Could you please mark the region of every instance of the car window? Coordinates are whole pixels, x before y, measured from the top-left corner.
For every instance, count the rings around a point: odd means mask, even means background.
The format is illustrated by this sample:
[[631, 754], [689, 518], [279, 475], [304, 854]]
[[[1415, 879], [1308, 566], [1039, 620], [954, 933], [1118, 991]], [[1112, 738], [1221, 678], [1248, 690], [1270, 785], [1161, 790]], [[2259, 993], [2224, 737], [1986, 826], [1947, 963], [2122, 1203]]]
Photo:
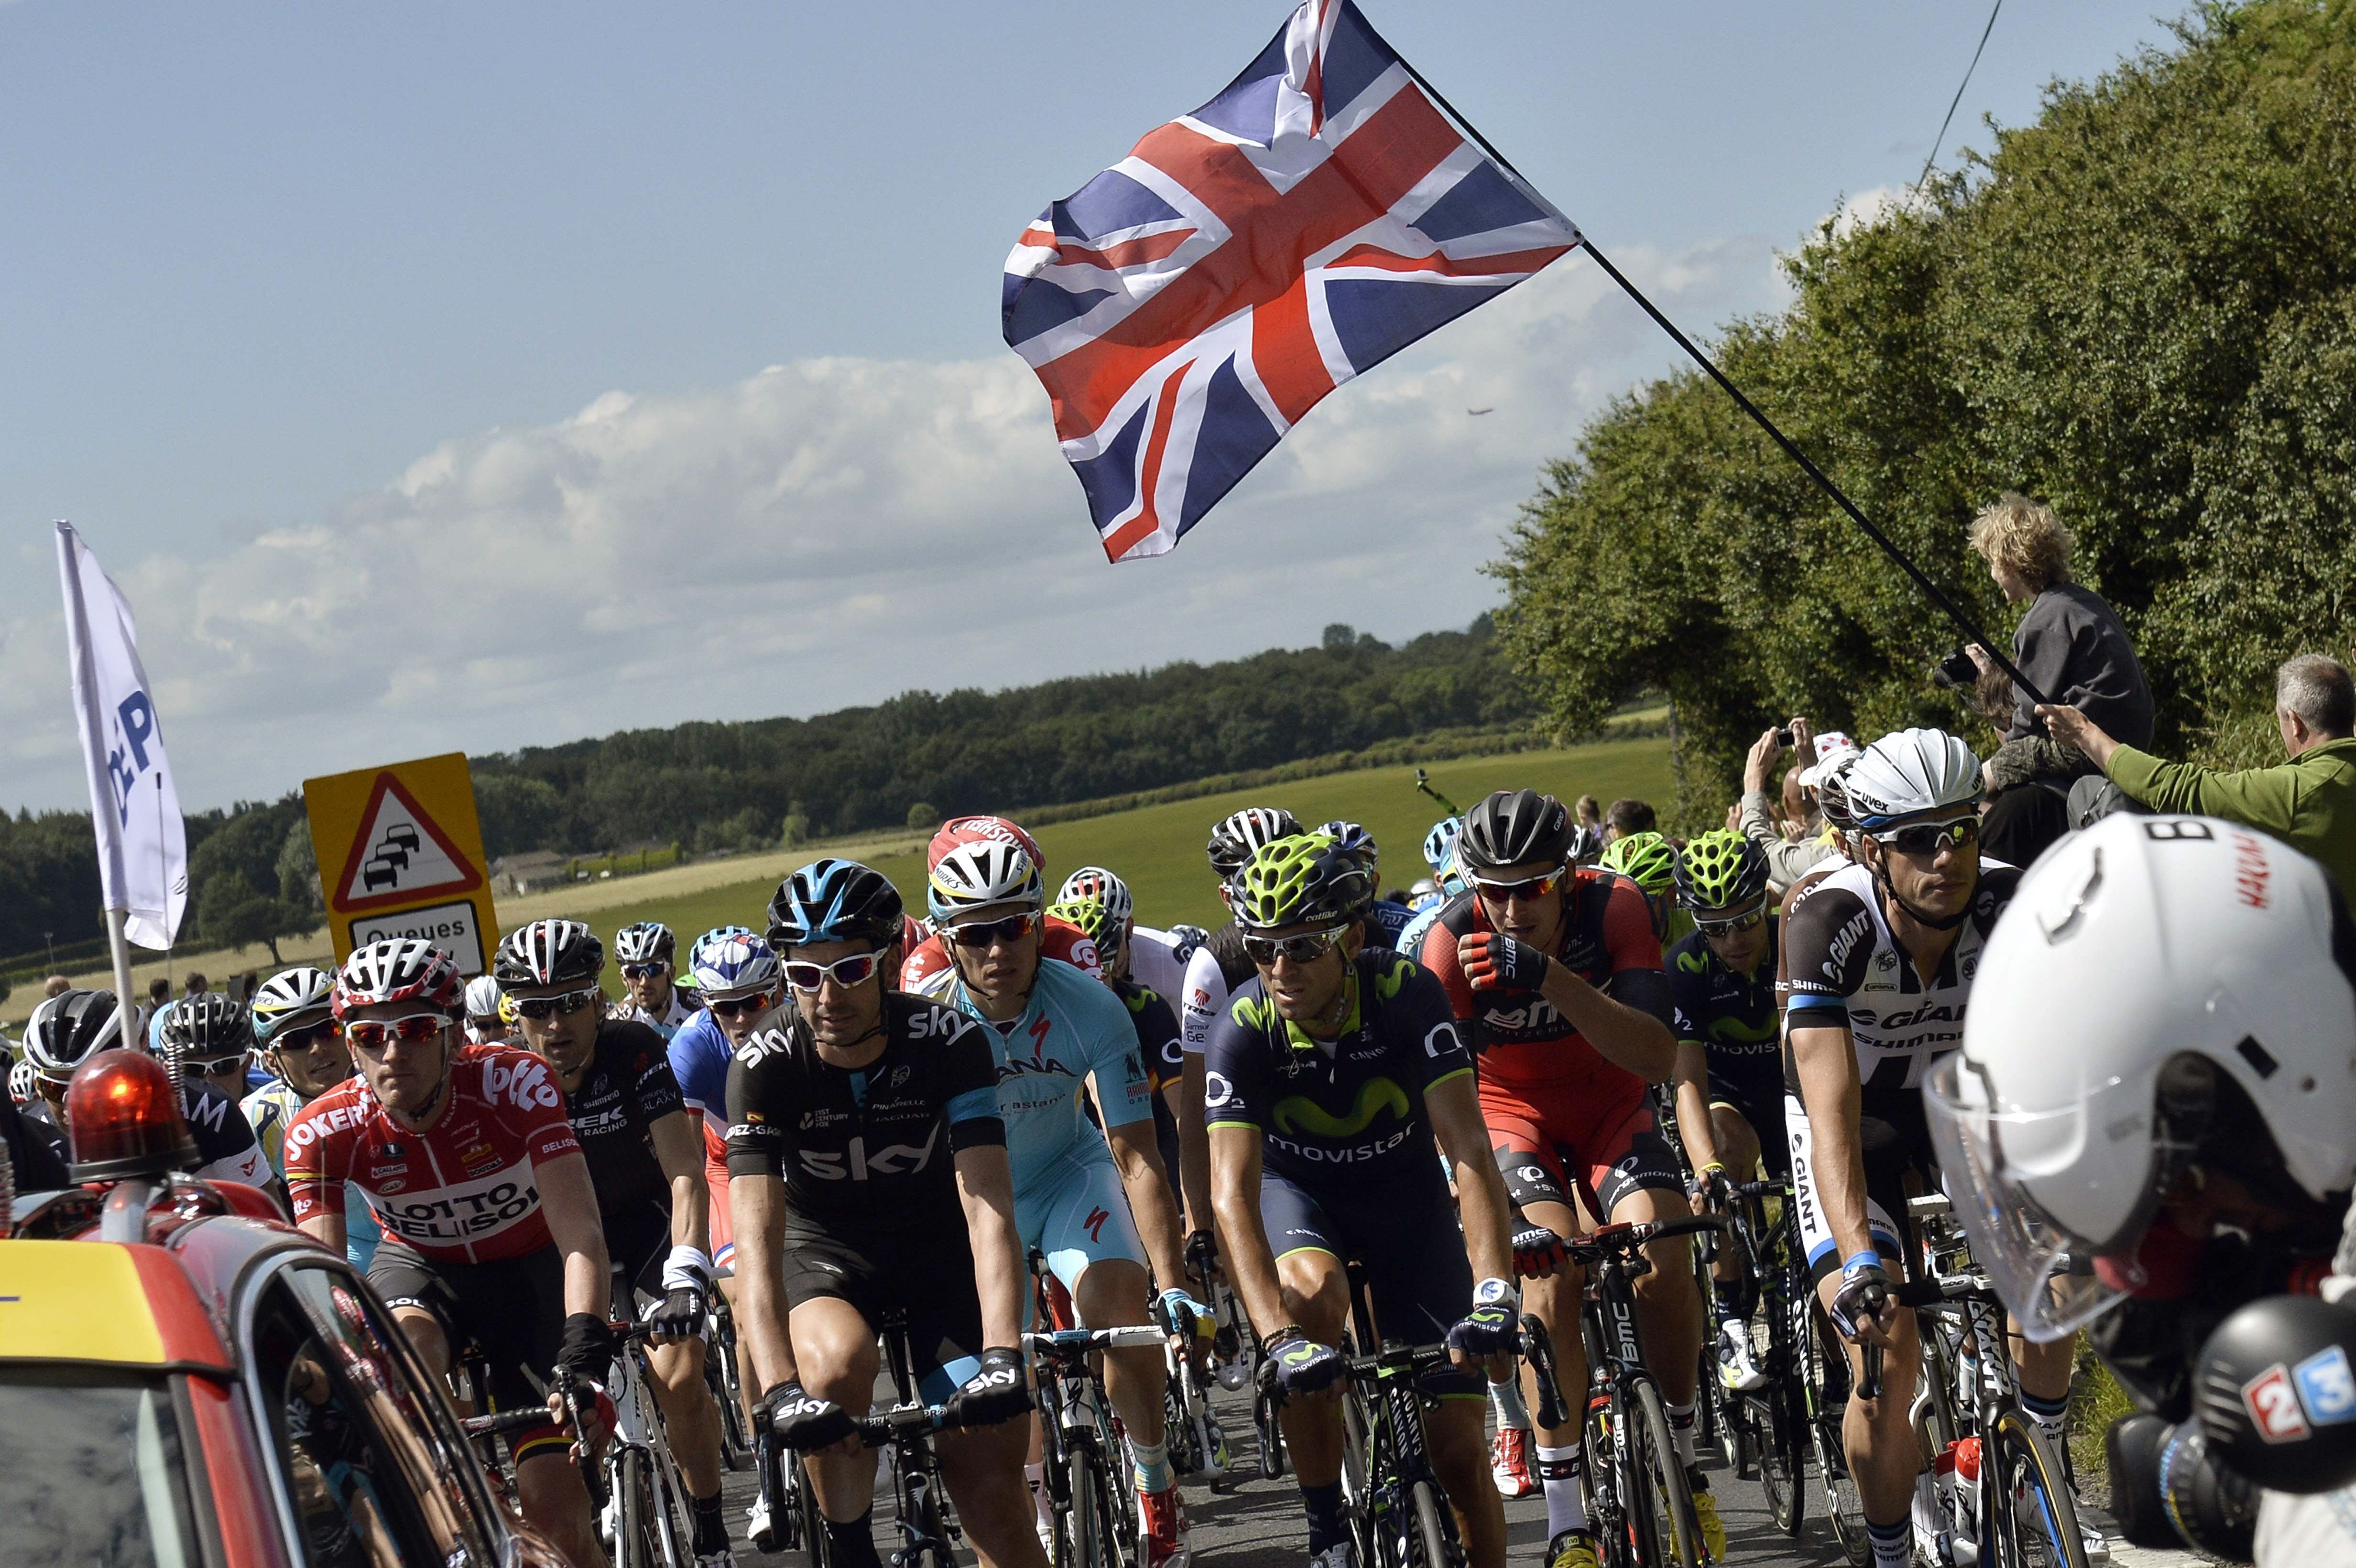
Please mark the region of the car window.
[[14, 1562], [51, 1563], [105, 1563], [123, 1568], [191, 1568], [198, 1561], [187, 1485], [180, 1425], [166, 1381], [62, 1368], [11, 1367], [0, 1371], [0, 1520], [5, 1520], [7, 1553]]
[[253, 1371], [284, 1463], [287, 1487], [308, 1563], [323, 1568], [397, 1568], [402, 1563], [490, 1563], [498, 1558], [462, 1478], [477, 1464], [464, 1450], [451, 1451], [423, 1402], [429, 1397], [390, 1348], [394, 1330], [348, 1279], [328, 1268], [293, 1267], [284, 1270], [262, 1300], [252, 1328]]

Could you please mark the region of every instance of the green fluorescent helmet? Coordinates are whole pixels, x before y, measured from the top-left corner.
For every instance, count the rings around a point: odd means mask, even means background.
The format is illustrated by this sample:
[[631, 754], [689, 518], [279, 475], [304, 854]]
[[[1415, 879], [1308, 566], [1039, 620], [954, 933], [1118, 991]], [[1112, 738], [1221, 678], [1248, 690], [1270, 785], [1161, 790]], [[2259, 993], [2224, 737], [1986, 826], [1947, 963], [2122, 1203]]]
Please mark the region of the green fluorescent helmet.
[[1676, 864], [1676, 879], [1678, 901], [1687, 910], [1720, 910], [1747, 906], [1758, 901], [1769, 887], [1769, 866], [1763, 849], [1744, 834], [1721, 828], [1699, 835], [1687, 843]]
[[1603, 852], [1601, 865], [1633, 880], [1647, 896], [1669, 895], [1676, 886], [1677, 854], [1673, 846], [1659, 832], [1646, 831], [1617, 837]]
[[1331, 834], [1296, 834], [1271, 841], [1256, 851], [1230, 882], [1231, 908], [1242, 927], [1262, 932], [1294, 924], [1335, 925], [1357, 917], [1372, 903], [1373, 876], [1361, 858], [1346, 850]]

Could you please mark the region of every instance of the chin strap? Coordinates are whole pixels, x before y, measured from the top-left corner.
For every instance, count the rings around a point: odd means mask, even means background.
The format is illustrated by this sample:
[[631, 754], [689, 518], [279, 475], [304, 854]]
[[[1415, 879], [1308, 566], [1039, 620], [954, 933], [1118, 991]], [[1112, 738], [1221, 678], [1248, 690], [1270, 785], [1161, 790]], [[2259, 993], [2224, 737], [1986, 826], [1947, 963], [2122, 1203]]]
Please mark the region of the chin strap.
[[1919, 910], [1897, 894], [1885, 871], [1877, 869], [1874, 873], [1875, 881], [1885, 898], [1915, 923], [1935, 931], [1948, 931], [1958, 927], [1970, 916], [1973, 901], [1967, 901], [1961, 910], [1949, 916], [1934, 916]]

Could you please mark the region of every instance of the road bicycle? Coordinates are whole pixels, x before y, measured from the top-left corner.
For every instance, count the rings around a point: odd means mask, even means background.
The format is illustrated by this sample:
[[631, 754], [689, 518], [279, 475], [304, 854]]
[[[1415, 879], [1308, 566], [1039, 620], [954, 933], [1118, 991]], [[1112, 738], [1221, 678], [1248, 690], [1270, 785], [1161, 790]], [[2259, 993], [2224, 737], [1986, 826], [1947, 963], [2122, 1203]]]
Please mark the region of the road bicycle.
[[1165, 1371], [1165, 1425], [1168, 1457], [1176, 1474], [1205, 1477], [1215, 1491], [1226, 1482], [1230, 1457], [1224, 1432], [1211, 1407], [1207, 1381], [1198, 1362], [1211, 1323], [1199, 1319], [1190, 1307], [1176, 1307], [1163, 1342]]
[[1061, 1328], [1024, 1334], [1036, 1378], [1044, 1468], [1054, 1524], [1051, 1557], [1056, 1568], [1122, 1568], [1138, 1561], [1140, 1520], [1122, 1434], [1100, 1379], [1100, 1351], [1167, 1345], [1167, 1337], [1154, 1325], [1131, 1325], [1101, 1329]]
[[599, 1528], [617, 1568], [688, 1568], [694, 1561], [692, 1505], [669, 1445], [664, 1420], [653, 1396], [646, 1347], [650, 1329], [642, 1322], [618, 1320], [610, 1325], [618, 1344], [607, 1391], [615, 1405], [616, 1427], [598, 1461], [603, 1479]]
[[1650, 1243], [1718, 1231], [1726, 1221], [1715, 1215], [1667, 1221], [1610, 1224], [1564, 1243], [1567, 1254], [1585, 1271], [1580, 1325], [1590, 1366], [1584, 1422], [1586, 1501], [1590, 1531], [1606, 1568], [1698, 1568], [1707, 1556], [1686, 1473], [1677, 1456], [1663, 1396], [1643, 1352], [1633, 1283], [1653, 1268], [1641, 1249]]
[[[1786, 1536], [1796, 1537], [1803, 1525], [1809, 1435], [1797, 1380], [1800, 1357], [1794, 1342], [1797, 1319], [1791, 1309], [1797, 1249], [1795, 1233], [1784, 1221], [1792, 1191], [1789, 1181], [1772, 1179], [1735, 1185], [1728, 1190], [1729, 1224], [1718, 1242], [1719, 1253], [1735, 1264], [1736, 1279], [1718, 1282], [1707, 1296], [1711, 1318], [1702, 1357], [1703, 1440], [1716, 1442], [1738, 1477], [1759, 1480], [1772, 1521]], [[1750, 1391], [1726, 1387], [1716, 1361], [1716, 1348], [1729, 1324], [1750, 1337], [1763, 1385]], [[1772, 1219], [1766, 1210], [1771, 1198], [1785, 1205]]]

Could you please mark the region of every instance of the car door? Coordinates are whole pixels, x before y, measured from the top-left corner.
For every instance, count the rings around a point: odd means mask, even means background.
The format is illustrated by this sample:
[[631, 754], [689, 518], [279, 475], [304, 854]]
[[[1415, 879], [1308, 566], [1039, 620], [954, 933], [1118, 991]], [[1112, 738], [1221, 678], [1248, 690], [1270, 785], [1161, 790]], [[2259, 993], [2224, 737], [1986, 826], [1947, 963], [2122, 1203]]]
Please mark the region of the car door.
[[444, 1400], [431, 1388], [406, 1343], [373, 1296], [338, 1259], [295, 1255], [244, 1296], [241, 1355], [258, 1419], [276, 1458], [273, 1476], [284, 1528], [298, 1559], [311, 1568], [399, 1568], [405, 1563], [439, 1563], [450, 1568], [490, 1568], [501, 1563], [509, 1537], [484, 1486], [480, 1463], [465, 1443]]

